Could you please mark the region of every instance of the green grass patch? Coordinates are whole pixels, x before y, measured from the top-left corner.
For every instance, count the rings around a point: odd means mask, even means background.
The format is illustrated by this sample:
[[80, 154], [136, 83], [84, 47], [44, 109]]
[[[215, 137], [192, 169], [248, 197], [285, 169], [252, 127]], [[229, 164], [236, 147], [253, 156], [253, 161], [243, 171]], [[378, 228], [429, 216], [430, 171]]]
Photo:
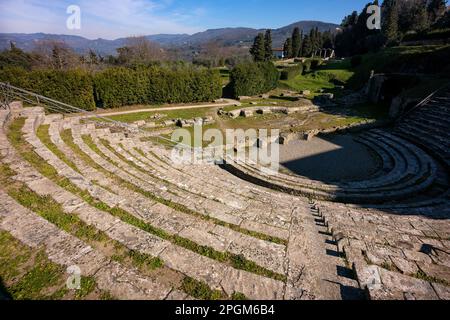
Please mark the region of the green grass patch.
[[76, 299], [82, 299], [86, 297], [93, 292], [96, 288], [96, 282], [94, 278], [92, 277], [88, 277], [82, 276], [81, 278], [80, 285], [80, 289], [76, 291], [75, 295]]
[[448, 280], [441, 279], [427, 275], [424, 271], [420, 270], [414, 275], [415, 278], [426, 281], [428, 282], [441, 284], [445, 286], [450, 286], [450, 282], [446, 281]]
[[[160, 124], [164, 121], [172, 119], [191, 119], [199, 117], [206, 117], [211, 108], [205, 107], [203, 108], [188, 109], [170, 110], [164, 110], [152, 109], [147, 112], [142, 112], [126, 114], [110, 116], [108, 116], [108, 119], [121, 122], [130, 123], [143, 120], [149, 122], [155, 122]], [[155, 114], [160, 114], [164, 116], [156, 120], [152, 118]], [[102, 121], [101, 119], [93, 119], [97, 121]]]
[[208, 285], [203, 282], [194, 279], [189, 277], [185, 277], [182, 284], [181, 289], [192, 297], [197, 299], [204, 300], [223, 300], [227, 298], [222, 291], [210, 289]]
[[239, 301], [244, 301], [249, 299], [243, 294], [244, 293], [234, 292], [231, 297], [232, 300]]
[[41, 125], [38, 129], [36, 135], [47, 148], [61, 160], [74, 170], [79, 173], [81, 173], [80, 172], [74, 163], [67, 158], [63, 152], [59, 150], [55, 144], [51, 141], [49, 134], [49, 125]]
[[64, 269], [61, 267], [47, 260], [43, 252], [41, 252], [36, 258], [32, 269], [25, 274], [20, 280], [9, 288], [9, 291], [14, 299], [19, 300], [30, 300], [45, 299], [46, 295], [41, 293], [47, 288], [50, 288], [54, 286], [61, 286], [61, 282], [63, 279]]

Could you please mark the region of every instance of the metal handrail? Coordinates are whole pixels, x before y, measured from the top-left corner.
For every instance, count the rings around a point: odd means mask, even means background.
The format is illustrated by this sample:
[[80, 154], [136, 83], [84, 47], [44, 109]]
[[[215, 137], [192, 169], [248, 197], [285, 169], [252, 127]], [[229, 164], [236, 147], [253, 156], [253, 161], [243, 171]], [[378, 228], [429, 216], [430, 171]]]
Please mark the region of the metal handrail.
[[[41, 106], [53, 113], [64, 114], [75, 114], [73, 113], [81, 114], [81, 118], [85, 117], [87, 121], [92, 121], [88, 119], [96, 118], [104, 121], [109, 124], [123, 128], [130, 131], [137, 131], [145, 132], [142, 129], [133, 127], [126, 123], [114, 120], [91, 111], [89, 111], [43, 96], [27, 90], [13, 86], [8, 83], [0, 82], [0, 88], [4, 101], [5, 107], [9, 108], [10, 101], [18, 98], [21, 100], [31, 104]], [[188, 145], [160, 136], [156, 136], [156, 138], [168, 142], [173, 143], [180, 147], [187, 148], [194, 152], [194, 148]]]
[[439, 93], [444, 90], [448, 88], [450, 88], [450, 84], [447, 83], [433, 92], [425, 98], [419, 102], [419, 103], [408, 111], [401, 115], [399, 119], [397, 120], [399, 121], [403, 120], [405, 118], [413, 112], [426, 104], [434, 97]]

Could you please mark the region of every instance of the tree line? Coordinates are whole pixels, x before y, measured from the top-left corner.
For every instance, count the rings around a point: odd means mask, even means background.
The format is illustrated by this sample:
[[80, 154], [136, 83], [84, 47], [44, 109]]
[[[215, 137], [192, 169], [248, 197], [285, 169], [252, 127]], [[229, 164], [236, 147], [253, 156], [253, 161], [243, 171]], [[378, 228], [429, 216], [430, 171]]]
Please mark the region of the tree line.
[[78, 54], [64, 42], [53, 40], [42, 40], [37, 42], [31, 52], [26, 52], [17, 47], [12, 41], [10, 44], [10, 49], [0, 52], [0, 68], [7, 66], [17, 66], [22, 67], [28, 70], [41, 70], [45, 69], [58, 70], [84, 69], [93, 70], [99, 70], [107, 68], [111, 66], [122, 66], [131, 67], [173, 61], [170, 57], [169, 54], [155, 43], [151, 42], [144, 37], [131, 37], [126, 40], [124, 46], [117, 49], [117, 55], [102, 56], [91, 49], [85, 54]]
[[[321, 32], [316, 28], [311, 29], [310, 33], [304, 35], [302, 30], [297, 27], [293, 30], [292, 36], [285, 41], [283, 48], [284, 58], [309, 57], [314, 56], [319, 49], [330, 49], [334, 47], [334, 37], [331, 31]], [[254, 42], [250, 50], [250, 52], [255, 62], [271, 61], [274, 58], [272, 44], [272, 34], [271, 30], [268, 30], [264, 33], [260, 33], [255, 37]]]
[[292, 36], [285, 41], [283, 49], [284, 53], [284, 57], [289, 59], [299, 57], [311, 57], [315, 55], [318, 50], [323, 49], [332, 49], [334, 46], [334, 36], [331, 31], [320, 32], [318, 28], [311, 29], [309, 34], [304, 34], [297, 26], [293, 31]]
[[427, 33], [434, 30], [450, 28], [450, 13], [447, 9], [447, 0], [384, 0], [381, 9], [381, 30], [370, 30], [367, 26], [367, 22], [371, 14], [366, 12], [370, 5], [379, 5], [378, 0], [373, 1], [375, 2], [368, 3], [360, 13], [356, 11], [344, 18], [341, 24], [341, 31], [336, 34], [335, 45], [338, 55], [343, 56], [350, 56], [375, 51], [385, 46], [392, 46], [400, 44], [401, 41], [415, 34], [417, 39], [424, 38]]
[[273, 60], [272, 36], [272, 31], [269, 29], [264, 33], [260, 33], [255, 37], [254, 42], [250, 49], [250, 53], [253, 58], [254, 62], [260, 62], [269, 61]]

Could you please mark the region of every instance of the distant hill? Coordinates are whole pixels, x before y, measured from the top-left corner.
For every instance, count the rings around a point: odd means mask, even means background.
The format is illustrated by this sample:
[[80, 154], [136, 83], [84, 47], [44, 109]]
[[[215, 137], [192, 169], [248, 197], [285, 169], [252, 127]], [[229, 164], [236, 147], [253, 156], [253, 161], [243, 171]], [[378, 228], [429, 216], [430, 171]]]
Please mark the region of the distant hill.
[[[220, 29], [211, 29], [191, 35], [185, 34], [166, 34], [150, 35], [146, 37], [150, 40], [156, 42], [165, 47], [183, 47], [187, 46], [196, 47], [209, 42], [214, 41], [226, 46], [239, 45], [250, 45], [257, 34], [265, 29], [239, 28], [222, 28]], [[126, 39], [124, 38], [113, 40], [99, 39], [91, 40], [78, 36], [37, 33], [33, 34], [10, 34], [0, 33], [0, 50], [9, 48], [11, 40], [22, 50], [31, 51], [34, 47], [36, 42], [43, 40], [52, 40], [63, 41], [78, 53], [84, 53], [91, 49], [103, 55], [115, 54], [117, 48], [124, 46]], [[278, 29], [273, 29], [273, 41], [274, 47], [278, 47], [282, 46], [286, 38], [290, 36], [294, 28], [298, 27], [306, 33], [312, 29], [318, 27], [320, 31], [335, 31], [339, 25], [317, 21], [300, 21]]]

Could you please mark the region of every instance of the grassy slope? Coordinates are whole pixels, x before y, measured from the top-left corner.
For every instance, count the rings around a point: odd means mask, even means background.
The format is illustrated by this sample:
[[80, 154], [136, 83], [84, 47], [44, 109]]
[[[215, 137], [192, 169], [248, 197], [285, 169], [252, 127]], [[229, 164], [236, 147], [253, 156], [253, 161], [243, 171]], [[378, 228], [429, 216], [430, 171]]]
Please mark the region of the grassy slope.
[[349, 79], [349, 85], [354, 88], [359, 88], [366, 83], [373, 69], [375, 73], [406, 72], [410, 72], [415, 68], [417, 73], [445, 74], [449, 72], [450, 46], [408, 46], [387, 48], [376, 53], [371, 53], [364, 55], [361, 65], [356, 67], [354, 76]]
[[298, 91], [303, 90], [310, 90], [313, 94], [318, 92], [322, 89], [333, 89], [337, 86], [333, 83], [333, 79], [339, 82], [346, 83], [354, 74], [347, 59], [343, 61], [334, 61], [320, 67], [318, 70], [310, 72], [304, 75], [299, 75], [293, 79], [280, 81], [280, 87], [289, 89], [293, 89]]

